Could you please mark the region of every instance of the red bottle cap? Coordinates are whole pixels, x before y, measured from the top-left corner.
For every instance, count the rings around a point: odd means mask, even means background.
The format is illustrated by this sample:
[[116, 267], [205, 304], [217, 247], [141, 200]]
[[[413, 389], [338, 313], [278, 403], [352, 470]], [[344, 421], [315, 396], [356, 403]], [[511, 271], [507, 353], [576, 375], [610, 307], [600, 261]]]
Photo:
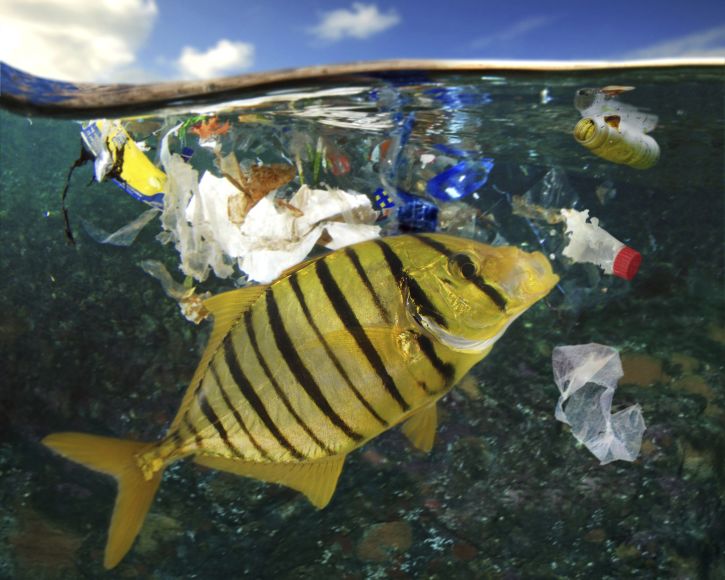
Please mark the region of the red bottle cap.
[[642, 260], [641, 254], [635, 250], [627, 246], [624, 246], [615, 257], [613, 264], [613, 273], [614, 275], [629, 281], [637, 274]]

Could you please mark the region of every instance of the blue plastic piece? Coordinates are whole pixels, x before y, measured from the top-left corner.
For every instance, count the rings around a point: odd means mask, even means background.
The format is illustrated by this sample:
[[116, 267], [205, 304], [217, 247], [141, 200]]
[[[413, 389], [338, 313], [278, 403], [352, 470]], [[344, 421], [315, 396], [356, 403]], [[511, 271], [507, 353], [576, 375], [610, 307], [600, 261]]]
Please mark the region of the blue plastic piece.
[[164, 203], [164, 193], [162, 192], [152, 195], [145, 195], [126, 182], [120, 179], [111, 178], [111, 181], [129, 195], [138, 200], [158, 208], [163, 209]]
[[473, 161], [462, 161], [431, 178], [427, 183], [426, 190], [432, 197], [445, 201], [457, 200], [467, 196], [484, 186], [494, 165], [494, 160], [489, 157]]
[[399, 230], [402, 232], [433, 232], [436, 230], [438, 217], [438, 209], [436, 205], [422, 199], [416, 199], [405, 204], [399, 208], [398, 212]]
[[182, 159], [186, 162], [189, 162], [192, 157], [194, 153], [193, 149], [187, 146], [186, 146], [182, 148], [181, 155]]
[[373, 195], [373, 204], [376, 209], [380, 210], [392, 208], [395, 204], [386, 193], [383, 188], [378, 188]]

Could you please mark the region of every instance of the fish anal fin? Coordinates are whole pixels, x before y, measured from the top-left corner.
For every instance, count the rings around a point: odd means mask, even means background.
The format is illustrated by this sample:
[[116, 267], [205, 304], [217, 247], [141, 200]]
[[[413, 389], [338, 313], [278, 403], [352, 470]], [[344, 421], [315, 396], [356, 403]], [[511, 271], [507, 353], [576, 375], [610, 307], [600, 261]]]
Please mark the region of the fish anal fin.
[[189, 404], [195, 392], [195, 387], [202, 379], [208, 367], [210, 360], [217, 351], [225, 337], [244, 312], [261, 296], [268, 287], [267, 285], [258, 285], [225, 292], [211, 297], [204, 301], [203, 305], [213, 315], [213, 329], [207, 345], [182, 401], [176, 417], [172, 423], [170, 431], [177, 427]]
[[255, 463], [210, 456], [198, 455], [193, 460], [203, 466], [271, 483], [281, 484], [303, 493], [316, 508], [321, 509], [328, 504], [336, 488], [338, 479], [342, 470], [345, 456], [336, 456], [321, 460], [303, 463], [276, 464], [272, 463]]
[[420, 410], [404, 422], [402, 426], [402, 431], [414, 447], [425, 452], [430, 452], [434, 444], [437, 426], [437, 409], [435, 403]]

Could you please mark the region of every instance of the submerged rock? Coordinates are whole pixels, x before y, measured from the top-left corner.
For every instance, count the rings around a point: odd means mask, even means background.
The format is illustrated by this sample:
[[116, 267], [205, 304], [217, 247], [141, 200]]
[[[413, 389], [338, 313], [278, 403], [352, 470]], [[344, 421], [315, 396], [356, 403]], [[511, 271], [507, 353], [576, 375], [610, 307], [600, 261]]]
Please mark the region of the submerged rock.
[[375, 562], [383, 562], [389, 560], [393, 554], [405, 552], [412, 546], [412, 531], [410, 525], [402, 520], [374, 525], [367, 529], [357, 548], [357, 554], [360, 559]]

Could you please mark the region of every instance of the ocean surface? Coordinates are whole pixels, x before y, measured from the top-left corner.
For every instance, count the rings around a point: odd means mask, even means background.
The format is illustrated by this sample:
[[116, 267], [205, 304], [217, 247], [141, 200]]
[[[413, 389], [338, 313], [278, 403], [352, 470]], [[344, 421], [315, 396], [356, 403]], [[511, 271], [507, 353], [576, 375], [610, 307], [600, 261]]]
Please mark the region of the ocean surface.
[[[79, 120], [30, 117], [0, 109], [0, 280], [0, 578], [341, 578], [725, 578], [725, 305], [724, 76], [722, 67], [668, 67], [612, 71], [391, 74], [343, 86], [300, 84], [227, 96], [226, 102], [188, 103], [123, 121], [132, 138], [148, 145], [147, 158], [157, 161], [163, 135], [186, 121], [186, 137], [171, 146], [192, 150], [191, 166], [214, 171], [215, 156], [194, 131], [193, 115], [218, 116], [218, 142], [243, 165], [285, 163], [296, 167], [298, 175], [277, 193], [284, 200], [303, 183], [387, 197], [392, 205], [379, 223], [383, 235], [432, 228], [494, 244], [511, 244], [550, 255], [561, 284], [512, 325], [483, 362], [439, 403], [439, 432], [429, 455], [414, 450], [395, 428], [349, 456], [331, 504], [318, 512], [298, 492], [180, 462], [168, 469], [137, 543], [117, 568], [106, 573], [102, 566], [106, 532], [115, 494], [114, 481], [54, 455], [39, 443], [47, 433], [70, 430], [149, 441], [160, 438], [173, 418], [208, 337], [210, 323], [190, 324], [158, 283], [138, 265], [145, 260], [161, 261], [180, 284], [184, 278], [175, 246], [159, 242], [160, 222], [154, 218], [128, 247], [97, 242], [149, 208], [108, 180], [97, 184], [92, 161], [73, 171], [66, 202], [74, 246], [66, 236], [61, 197], [70, 168], [82, 149]], [[553, 414], [559, 393], [552, 374], [553, 347], [596, 342], [619, 350], [625, 373], [615, 394], [613, 411], [639, 404], [646, 426], [637, 460], [601, 464]], [[575, 141], [571, 133], [581, 117], [573, 102], [579, 88], [632, 87], [615, 98], [659, 118], [650, 136], [659, 144], [660, 160], [647, 170], [601, 159]], [[641, 268], [630, 282], [607, 274], [593, 264], [573, 264], [560, 254], [566, 242], [561, 223], [549, 223], [541, 216], [564, 206], [588, 211], [607, 232], [642, 254]], [[214, 293], [247, 283], [239, 269], [224, 279], [210, 273], [197, 289]], [[430, 179], [451, 168], [461, 189], [435, 188]]]

